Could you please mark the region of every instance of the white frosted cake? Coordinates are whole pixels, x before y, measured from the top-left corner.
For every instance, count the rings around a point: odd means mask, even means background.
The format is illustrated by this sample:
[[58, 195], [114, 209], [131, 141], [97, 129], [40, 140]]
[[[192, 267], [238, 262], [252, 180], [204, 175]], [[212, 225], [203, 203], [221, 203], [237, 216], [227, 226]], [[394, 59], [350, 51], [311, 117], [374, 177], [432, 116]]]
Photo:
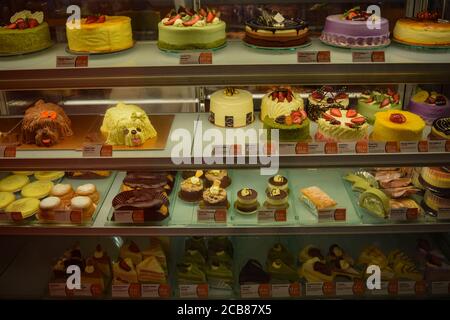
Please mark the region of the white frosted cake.
[[252, 94], [245, 90], [231, 88], [227, 88], [224, 90], [220, 90], [213, 93], [210, 100], [210, 112], [209, 121], [214, 124], [221, 127], [228, 127], [232, 128], [241, 127], [248, 125], [254, 121], [253, 100]]

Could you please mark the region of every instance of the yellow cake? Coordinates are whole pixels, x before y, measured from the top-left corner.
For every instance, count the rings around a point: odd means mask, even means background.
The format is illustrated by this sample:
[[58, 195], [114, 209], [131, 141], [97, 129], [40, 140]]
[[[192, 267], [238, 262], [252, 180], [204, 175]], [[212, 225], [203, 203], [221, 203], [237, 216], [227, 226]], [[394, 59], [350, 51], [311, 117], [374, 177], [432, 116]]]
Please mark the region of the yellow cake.
[[399, 19], [396, 24], [394, 30], [394, 39], [398, 40], [402, 42], [414, 45], [437, 46], [446, 46], [450, 45], [450, 23], [431, 20], [422, 20], [406, 18], [404, 19]]
[[426, 124], [421, 117], [410, 112], [397, 110], [390, 110], [385, 112], [379, 112], [375, 114], [375, 122], [371, 139], [375, 141], [417, 141], [422, 139], [422, 135]]
[[438, 167], [423, 167], [421, 172], [421, 176], [424, 181], [429, 185], [440, 189], [450, 189], [450, 172]]
[[253, 104], [253, 97], [251, 93], [245, 90], [232, 88], [227, 88], [224, 90], [218, 90], [211, 95], [210, 104], [210, 112], [209, 121], [218, 126], [223, 127], [228, 127], [232, 128], [241, 127], [248, 125], [254, 121]]
[[121, 16], [101, 16], [97, 17], [89, 17], [81, 19], [80, 28], [72, 27], [70, 20], [66, 25], [66, 31], [69, 49], [73, 51], [81, 52], [102, 53], [113, 52], [127, 49], [133, 47], [131, 20], [129, 17]]

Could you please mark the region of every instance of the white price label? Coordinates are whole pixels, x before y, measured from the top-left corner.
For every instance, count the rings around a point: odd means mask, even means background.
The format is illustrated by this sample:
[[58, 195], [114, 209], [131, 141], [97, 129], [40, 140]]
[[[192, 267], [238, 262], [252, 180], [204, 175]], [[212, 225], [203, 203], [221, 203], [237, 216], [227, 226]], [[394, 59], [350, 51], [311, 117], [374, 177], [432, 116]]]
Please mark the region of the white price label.
[[293, 155], [297, 154], [296, 149], [297, 143], [281, 143], [280, 141], [279, 147], [279, 151], [280, 155]]
[[389, 216], [389, 219], [393, 221], [410, 221], [417, 220], [419, 211], [418, 212], [418, 208], [391, 208]]
[[388, 295], [389, 291], [388, 293], [389, 283], [386, 281], [382, 281], [380, 284], [381, 289], [377, 289], [369, 290], [369, 292], [373, 295]]
[[322, 296], [324, 295], [323, 288], [323, 284], [322, 282], [319, 282], [315, 283], [306, 283], [306, 296]]
[[180, 298], [208, 298], [208, 284], [180, 284], [178, 288]]
[[373, 154], [380, 153], [385, 153], [386, 151], [386, 143], [384, 142], [374, 141], [370, 141], [368, 144], [368, 149], [369, 153], [375, 153]]
[[52, 282], [48, 284], [49, 292], [49, 296], [52, 297], [65, 297], [67, 296], [66, 287], [66, 283], [64, 282]]
[[354, 283], [352, 282], [336, 282], [336, 295], [339, 296], [353, 296], [354, 294], [353, 289]]
[[331, 52], [329, 51], [298, 51], [297, 54], [297, 59], [298, 63], [330, 63], [331, 59]]
[[73, 68], [84, 67], [88, 67], [89, 60], [89, 56], [85, 55], [82, 55], [78, 56], [56, 56], [56, 67], [59, 68]]
[[144, 298], [169, 298], [170, 296], [170, 288], [168, 285], [158, 284], [141, 284], [141, 296]]
[[82, 212], [77, 210], [55, 210], [54, 213], [54, 222], [63, 223], [81, 223], [82, 221]]
[[442, 220], [450, 220], [450, 208], [440, 208], [437, 213], [437, 219]]
[[296, 154], [324, 154], [325, 152], [325, 143], [323, 142], [308, 143], [304, 142], [300, 142], [296, 144], [295, 150]]
[[433, 295], [446, 295], [450, 294], [450, 281], [441, 281], [437, 282], [432, 282], [431, 285], [431, 291]]
[[3, 211], [0, 211], [0, 221], [17, 222], [19, 222], [23, 220], [23, 217], [21, 212], [9, 212], [7, 213]]
[[356, 151], [356, 142], [346, 142], [344, 143], [338, 143], [338, 153], [341, 154], [354, 154]]
[[318, 218], [319, 222], [323, 222], [338, 221], [342, 222], [346, 221], [346, 208], [339, 208], [335, 209], [330, 209], [318, 210]]
[[429, 140], [428, 143], [428, 151], [430, 152], [441, 153], [446, 152], [446, 145], [447, 141], [445, 140]]
[[117, 210], [113, 212], [114, 220], [115, 222], [120, 223], [144, 223], [145, 219], [144, 212], [143, 210]]
[[269, 284], [244, 284], [240, 286], [240, 292], [241, 298], [251, 299], [260, 298], [269, 298], [272, 296], [271, 289], [271, 285]]
[[197, 222], [202, 223], [204, 223], [223, 224], [227, 222], [227, 209], [225, 208], [222, 208], [218, 209], [198, 209], [197, 212]]
[[400, 142], [400, 152], [403, 153], [416, 153], [418, 150], [418, 142], [416, 141], [404, 141]]
[[381, 63], [385, 62], [385, 52], [383, 51], [356, 51], [352, 52], [352, 59], [353, 63]]
[[300, 284], [297, 282], [293, 283], [285, 284], [272, 284], [271, 289], [271, 294], [273, 298], [282, 298], [299, 297], [301, 294]]
[[212, 58], [213, 60], [212, 52], [192, 52], [188, 53], [182, 53], [180, 56], [180, 64], [212, 64]]
[[413, 295], [416, 293], [415, 288], [416, 282], [414, 281], [399, 281], [398, 284], [398, 294], [401, 295]]
[[83, 157], [112, 157], [112, 149], [113, 151], [112, 145], [107, 145], [100, 143], [87, 143], [83, 145], [82, 152]]
[[12, 158], [16, 157], [16, 146], [2, 145], [0, 145], [0, 158]]
[[262, 223], [281, 222], [286, 222], [287, 220], [287, 210], [285, 209], [262, 209], [257, 211], [257, 217], [258, 223]]

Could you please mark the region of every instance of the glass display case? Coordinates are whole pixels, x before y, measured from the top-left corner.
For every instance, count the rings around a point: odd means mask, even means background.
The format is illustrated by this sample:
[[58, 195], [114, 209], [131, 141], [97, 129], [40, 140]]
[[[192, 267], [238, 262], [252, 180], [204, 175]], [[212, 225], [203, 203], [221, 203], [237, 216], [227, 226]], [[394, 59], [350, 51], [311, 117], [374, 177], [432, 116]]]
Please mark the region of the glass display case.
[[353, 299], [450, 298], [450, 75], [450, 1], [328, 1], [277, 1], [271, 4], [260, 1], [89, 1], [35, 1], [3, 1], [0, 8], [0, 299], [40, 298], [89, 299]]

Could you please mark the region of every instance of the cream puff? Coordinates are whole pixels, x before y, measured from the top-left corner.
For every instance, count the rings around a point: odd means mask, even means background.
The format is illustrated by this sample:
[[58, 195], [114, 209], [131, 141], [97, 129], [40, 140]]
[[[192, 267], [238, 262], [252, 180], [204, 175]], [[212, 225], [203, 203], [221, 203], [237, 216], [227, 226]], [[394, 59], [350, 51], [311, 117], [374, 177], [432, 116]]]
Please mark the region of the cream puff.
[[54, 211], [59, 209], [63, 210], [65, 207], [62, 200], [59, 198], [55, 196], [50, 196], [40, 201], [39, 208], [38, 218], [41, 220], [55, 220]]
[[60, 199], [64, 202], [70, 202], [71, 199], [75, 196], [75, 192], [70, 184], [55, 184], [51, 190], [50, 195], [56, 197]]
[[99, 201], [99, 197], [100, 197], [95, 185], [90, 183], [89, 184], [85, 184], [78, 187], [75, 192], [77, 196], [86, 196], [90, 198], [96, 205]]
[[90, 220], [92, 217], [95, 211], [96, 207], [95, 203], [92, 201], [90, 197], [84, 196], [77, 196], [73, 198], [72, 197], [70, 206], [71, 210], [81, 210], [82, 212], [82, 220]]

